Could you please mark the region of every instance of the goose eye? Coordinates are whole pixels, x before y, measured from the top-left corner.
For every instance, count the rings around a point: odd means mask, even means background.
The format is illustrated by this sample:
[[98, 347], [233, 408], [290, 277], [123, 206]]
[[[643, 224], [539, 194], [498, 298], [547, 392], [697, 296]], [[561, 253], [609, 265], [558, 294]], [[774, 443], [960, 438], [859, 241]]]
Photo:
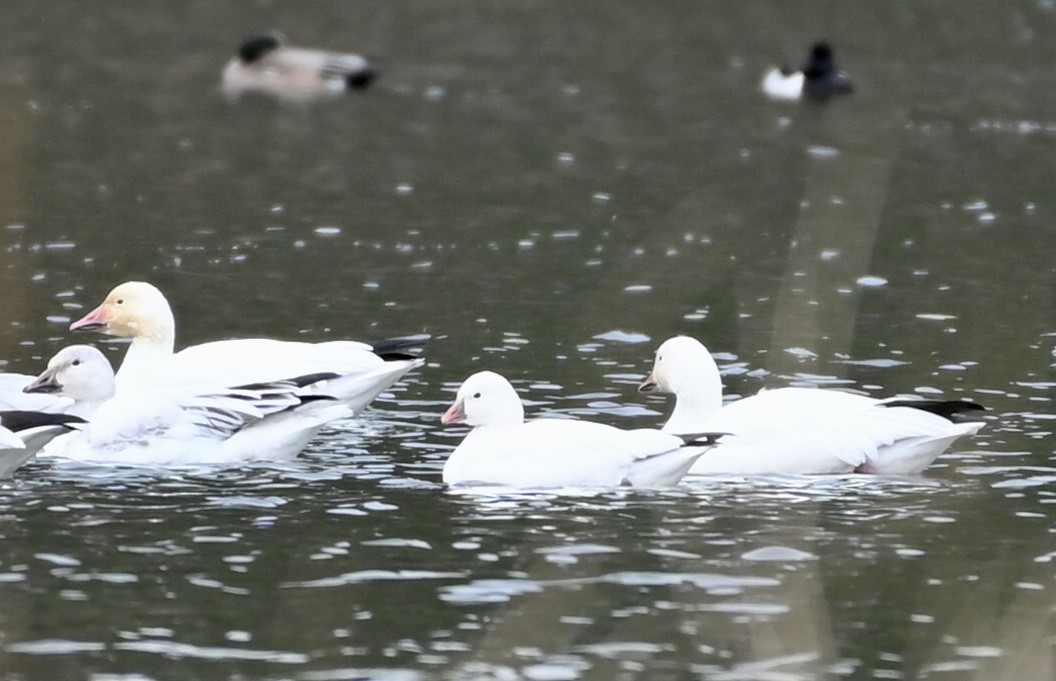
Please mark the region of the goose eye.
[[76, 359], [71, 362], [72, 366], [79, 366], [81, 363], [82, 362], [78, 359]]
[[482, 393], [478, 392], [473, 395], [474, 400], [475, 399], [477, 399], [481, 398], [481, 394]]
[[122, 298], [120, 298], [116, 300], [116, 305], [123, 305], [124, 303], [124, 299]]

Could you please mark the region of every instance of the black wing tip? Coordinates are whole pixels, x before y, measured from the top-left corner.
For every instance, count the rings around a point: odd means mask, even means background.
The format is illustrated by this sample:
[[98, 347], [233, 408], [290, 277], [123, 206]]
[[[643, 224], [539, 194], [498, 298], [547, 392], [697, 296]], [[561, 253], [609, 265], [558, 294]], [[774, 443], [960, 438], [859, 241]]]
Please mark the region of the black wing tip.
[[231, 389], [235, 390], [258, 391], [278, 390], [293, 388], [303, 388], [321, 381], [330, 380], [340, 377], [340, 374], [333, 372], [316, 372], [318, 373], [307, 374], [274, 381], [270, 381], [247, 384], [236, 386]]
[[730, 435], [730, 433], [718, 432], [706, 432], [704, 433], [681, 434], [677, 435], [683, 440], [685, 446], [706, 446], [718, 444], [722, 438]]
[[287, 382], [299, 388], [303, 388], [309, 385], [322, 381], [335, 379], [340, 377], [340, 374], [333, 372], [316, 372], [318, 373], [308, 374], [287, 379]]
[[967, 420], [975, 413], [989, 411], [986, 407], [972, 400], [924, 400], [902, 399], [886, 401], [881, 404], [886, 407], [906, 407], [913, 408], [928, 412], [955, 422]]
[[80, 417], [68, 414], [20, 410], [0, 411], [0, 425], [16, 433], [20, 431], [42, 426], [55, 425], [69, 426], [73, 424], [87, 423], [87, 421]]
[[417, 334], [417, 335], [398, 337], [381, 340], [371, 343], [373, 353], [385, 361], [392, 361], [411, 360], [419, 358], [424, 350], [424, 346], [433, 338], [428, 334]]
[[340, 399], [331, 395], [321, 394], [298, 394], [297, 397], [300, 401], [298, 406], [314, 402], [320, 402], [324, 401], [336, 403], [340, 401]]

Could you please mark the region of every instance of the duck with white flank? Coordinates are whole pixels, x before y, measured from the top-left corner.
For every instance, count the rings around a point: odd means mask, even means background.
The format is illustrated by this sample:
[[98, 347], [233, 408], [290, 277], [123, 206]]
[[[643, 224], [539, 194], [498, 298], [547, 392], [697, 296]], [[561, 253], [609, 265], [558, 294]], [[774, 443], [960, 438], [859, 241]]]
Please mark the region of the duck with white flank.
[[223, 69], [221, 88], [229, 97], [236, 98], [245, 92], [260, 92], [289, 100], [300, 101], [365, 88], [377, 76], [374, 67], [360, 55], [339, 53], [289, 46], [281, 34], [273, 32], [250, 37], [240, 47], [236, 56]]
[[470, 376], [459, 388], [455, 402], [441, 418], [443, 424], [466, 424], [473, 428], [447, 460], [443, 472], [443, 481], [449, 485], [482, 484], [517, 487], [627, 486], [642, 487], [670, 486], [676, 484], [697, 459], [713, 448], [720, 435], [703, 433], [692, 436], [675, 436], [655, 430], [623, 430], [603, 424], [574, 420], [547, 418], [525, 422], [522, 402], [510, 382], [498, 373], [483, 371]]
[[664, 342], [656, 352], [652, 371], [638, 388], [643, 393], [672, 393], [676, 399], [674, 411], [662, 430], [672, 433], [714, 431], [735, 435], [712, 455], [700, 459], [690, 471], [695, 474], [720, 473], [746, 474], [765, 473], [813, 474], [861, 472], [888, 474], [915, 474], [924, 470], [958, 438], [978, 432], [984, 423], [972, 417], [984, 408], [974, 402], [892, 398], [881, 400], [835, 390], [789, 387], [763, 391], [723, 406], [722, 383], [718, 368], [707, 348], [694, 338], [679, 335]]
[[314, 383], [308, 389], [322, 391], [343, 401], [356, 413], [410, 371], [424, 364], [424, 360], [406, 353], [422, 346], [422, 338], [391, 339], [370, 345], [354, 341], [335, 341], [315, 343], [257, 339], [241, 339], [210, 342], [189, 347], [174, 354], [175, 322], [168, 301], [155, 286], [143, 282], [126, 282], [113, 289], [100, 306], [69, 326], [74, 331], [94, 331], [131, 340], [131, 344], [117, 373], [118, 392], [149, 387], [200, 386], [225, 387], [287, 380], [291, 377], [318, 374], [336, 374], [335, 380]]
[[847, 73], [836, 68], [832, 48], [827, 42], [818, 42], [812, 46], [808, 59], [801, 70], [795, 71], [785, 67], [774, 67], [765, 74], [760, 87], [768, 97], [778, 100], [797, 101], [805, 96], [810, 100], [823, 101], [840, 94], [848, 94], [854, 91], [853, 84]]
[[254, 459], [278, 460], [294, 458], [328, 422], [352, 415], [347, 405], [336, 399], [303, 388], [322, 379], [338, 379], [330, 375], [314, 375], [198, 392], [177, 387], [135, 390], [115, 396], [114, 375], [106, 358], [92, 346], [81, 345], [64, 348], [49, 363], [48, 367], [25, 391], [52, 393], [73, 399], [78, 405], [95, 405], [88, 424], [78, 433], [54, 442], [59, 447], [49, 447], [49, 454], [79, 460], [144, 465], [203, 463], [234, 463]]

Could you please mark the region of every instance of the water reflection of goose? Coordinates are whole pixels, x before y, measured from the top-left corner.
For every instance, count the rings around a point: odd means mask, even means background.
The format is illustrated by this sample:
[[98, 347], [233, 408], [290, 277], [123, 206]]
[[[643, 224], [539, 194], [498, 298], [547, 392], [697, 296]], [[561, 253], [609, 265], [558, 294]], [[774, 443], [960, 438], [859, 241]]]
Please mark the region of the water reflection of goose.
[[226, 95], [236, 97], [247, 91], [264, 93], [291, 100], [304, 100], [366, 87], [376, 77], [376, 71], [368, 61], [359, 55], [338, 53], [289, 46], [282, 34], [267, 33], [249, 38], [240, 46], [237, 56], [230, 61], [223, 70], [221, 86]]
[[656, 352], [653, 370], [639, 388], [642, 392], [661, 392], [675, 394], [676, 406], [664, 429], [668, 432], [726, 432], [737, 436], [714, 453], [700, 459], [692, 468], [692, 473], [794, 473], [799, 474], [863, 472], [894, 474], [920, 473], [958, 438], [976, 433], [984, 424], [969, 416], [983, 408], [974, 402], [906, 399], [877, 399], [835, 390], [804, 388], [769, 389], [723, 406], [721, 375], [707, 347], [691, 337], [679, 336], [665, 341]]
[[470, 376], [460, 387], [455, 402], [441, 418], [444, 424], [463, 423], [474, 427], [445, 463], [443, 478], [447, 484], [487, 484], [524, 487], [604, 486], [623, 485], [638, 487], [675, 485], [699, 457], [710, 449], [716, 438], [712, 436], [683, 437], [645, 429], [627, 431], [603, 424], [567, 419], [541, 419], [525, 422], [523, 405], [513, 386], [501, 375], [486, 370]]

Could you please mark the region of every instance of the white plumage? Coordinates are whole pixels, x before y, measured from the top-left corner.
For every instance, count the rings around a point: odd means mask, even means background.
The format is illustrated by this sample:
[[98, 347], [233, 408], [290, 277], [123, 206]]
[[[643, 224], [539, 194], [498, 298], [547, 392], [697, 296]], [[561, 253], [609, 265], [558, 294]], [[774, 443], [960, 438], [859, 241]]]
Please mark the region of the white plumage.
[[664, 432], [726, 432], [735, 436], [693, 466], [691, 473], [786, 473], [803, 474], [859, 472], [894, 474], [920, 473], [958, 438], [976, 433], [984, 424], [979, 421], [954, 422], [940, 413], [954, 414], [982, 409], [973, 403], [891, 398], [884, 400], [833, 390], [802, 388], [783, 388], [767, 390], [722, 406], [722, 380], [716, 364], [705, 346], [690, 337], [680, 336], [665, 341], [656, 352], [653, 370], [639, 388], [643, 392], [674, 393], [677, 402]]
[[486, 371], [471, 375], [460, 387], [455, 402], [442, 417], [443, 424], [464, 423], [474, 428], [451, 455], [443, 468], [443, 481], [449, 484], [488, 484], [519, 487], [620, 486], [650, 487], [676, 484], [698, 457], [710, 450], [715, 438], [700, 436], [701, 446], [687, 446], [685, 439], [653, 430], [626, 431], [602, 424], [564, 419], [540, 419], [525, 423], [523, 406], [511, 383], [498, 374]]
[[[54, 392], [78, 402], [100, 403], [92, 412], [89, 424], [76, 434], [56, 442], [48, 453], [72, 459], [133, 464], [228, 463], [256, 459], [288, 459], [296, 456], [317, 432], [330, 421], [352, 415], [347, 403], [316, 393], [306, 394], [303, 387], [308, 379], [296, 378], [197, 392], [178, 387], [131, 390], [115, 396], [114, 377], [106, 359], [97, 349], [84, 345], [64, 348], [29, 389]], [[91, 383], [83, 377], [107, 378]]]
[[386, 348], [407, 346], [407, 342], [396, 340], [374, 346], [354, 341], [335, 341], [314, 343], [258, 339], [240, 339], [211, 342], [189, 347], [174, 354], [175, 322], [169, 303], [157, 288], [145, 282], [126, 282], [113, 289], [100, 306], [70, 326], [71, 330], [92, 330], [133, 340], [117, 373], [117, 390], [181, 386], [196, 390], [206, 386], [229, 386], [282, 380], [316, 373], [337, 374], [341, 378], [315, 387], [343, 401], [356, 413], [408, 372], [424, 363], [421, 358], [387, 358]]
[[805, 77], [803, 71], [793, 71], [780, 67], [772, 67], [765, 74], [761, 82], [761, 89], [770, 99], [789, 101], [799, 100], [802, 96]]

